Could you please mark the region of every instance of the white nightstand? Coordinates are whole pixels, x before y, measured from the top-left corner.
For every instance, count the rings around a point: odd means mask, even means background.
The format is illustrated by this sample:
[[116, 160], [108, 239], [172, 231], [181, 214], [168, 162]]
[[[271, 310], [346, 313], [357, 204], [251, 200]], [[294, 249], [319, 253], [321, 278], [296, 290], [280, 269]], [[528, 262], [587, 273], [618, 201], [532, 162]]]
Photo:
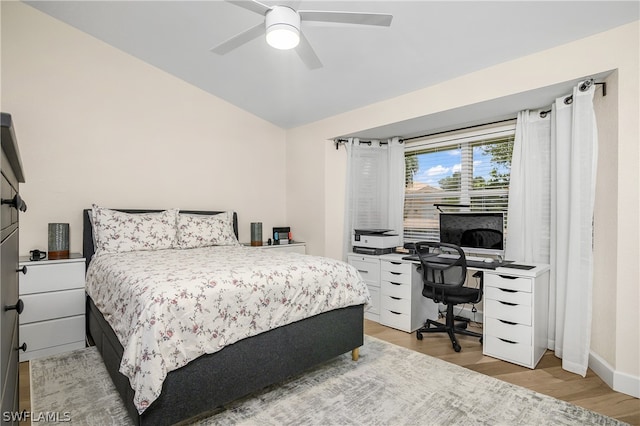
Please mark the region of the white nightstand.
[[71, 254], [70, 259], [30, 261], [27, 257], [20, 257], [20, 268], [26, 267], [26, 273], [20, 273], [19, 284], [20, 299], [24, 302], [24, 309], [19, 318], [19, 329], [20, 341], [27, 343], [26, 351], [20, 353], [20, 362], [85, 347], [85, 259], [79, 254]]
[[279, 250], [289, 252], [293, 252], [297, 253], [306, 254], [306, 242], [301, 242], [295, 241], [287, 244], [277, 245], [269, 245], [265, 243], [261, 246], [251, 246], [250, 243], [245, 243], [244, 245], [259, 249], [266, 249]]

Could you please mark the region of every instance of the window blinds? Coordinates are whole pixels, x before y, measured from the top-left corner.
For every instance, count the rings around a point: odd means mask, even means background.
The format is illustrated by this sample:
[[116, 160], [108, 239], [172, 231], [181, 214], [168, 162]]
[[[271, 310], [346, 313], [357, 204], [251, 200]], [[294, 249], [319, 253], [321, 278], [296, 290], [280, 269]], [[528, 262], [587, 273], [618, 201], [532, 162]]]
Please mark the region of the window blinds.
[[469, 131], [459, 131], [424, 139], [408, 142], [405, 149], [405, 171], [404, 236], [406, 241], [416, 241], [420, 240], [435, 241], [439, 240], [439, 212], [433, 204], [471, 205], [467, 208], [446, 208], [450, 211], [490, 211], [507, 212], [510, 168], [515, 130], [515, 123], [505, 125], [486, 127]]

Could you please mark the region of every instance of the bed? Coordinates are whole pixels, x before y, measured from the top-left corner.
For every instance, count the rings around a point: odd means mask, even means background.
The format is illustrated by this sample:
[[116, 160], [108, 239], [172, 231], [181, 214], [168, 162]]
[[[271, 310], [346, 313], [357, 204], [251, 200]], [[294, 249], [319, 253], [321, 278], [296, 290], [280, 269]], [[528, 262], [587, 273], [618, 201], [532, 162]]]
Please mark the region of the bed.
[[[201, 416], [237, 399], [283, 381], [342, 354], [350, 352], [355, 361], [358, 356], [358, 349], [363, 343], [363, 316], [369, 297], [365, 283], [349, 283], [346, 287], [355, 287], [362, 297], [349, 295], [344, 302], [346, 306], [331, 309], [310, 307], [309, 312], [322, 311], [300, 319], [298, 312], [288, 313], [286, 323], [263, 331], [260, 326], [248, 337], [241, 337], [247, 328], [227, 335], [236, 337], [210, 352], [210, 348], [184, 365], [168, 371], [162, 381], [160, 394], [146, 406], [140, 406], [140, 393], [131, 388], [146, 389], [146, 384], [138, 385], [132, 372], [142, 370], [141, 365], [126, 368], [127, 361], [131, 361], [131, 346], [123, 336], [122, 326], [113, 317], [128, 318], [128, 315], [113, 315], [113, 309], [126, 309], [119, 306], [108, 307], [101, 292], [95, 290], [98, 275], [103, 280], [119, 277], [123, 270], [135, 270], [139, 258], [142, 265], [151, 254], [145, 251], [95, 257], [97, 240], [92, 224], [95, 209], [85, 209], [83, 213], [83, 252], [87, 262], [87, 336], [98, 349], [131, 418], [139, 425], [172, 424]], [[158, 250], [166, 267], [169, 253], [184, 256], [220, 256], [220, 247], [204, 248]], [[260, 265], [262, 253], [277, 251], [242, 247], [230, 247], [228, 251], [246, 255], [251, 264]], [[179, 211], [186, 217], [218, 217], [227, 212], [213, 211]], [[151, 215], [166, 212], [158, 210], [108, 210], [131, 215]], [[274, 263], [288, 261], [280, 256], [298, 256], [303, 262], [310, 262], [315, 257], [291, 253], [284, 255], [280, 253], [270, 261]], [[237, 215], [229, 212], [232, 231], [237, 242]], [[117, 273], [110, 272], [99, 275], [97, 271], [108, 267], [121, 268]], [[270, 321], [277, 323], [282, 315], [270, 314]], [[308, 284], [306, 272], [301, 280], [305, 282], [304, 289]], [[149, 357], [141, 355], [135, 362]], [[358, 289], [361, 284], [364, 289], [364, 294]], [[111, 288], [112, 284], [98, 288]], [[150, 311], [146, 307], [137, 311]], [[340, 287], [338, 282], [331, 287]], [[126, 374], [121, 373], [122, 365]]]

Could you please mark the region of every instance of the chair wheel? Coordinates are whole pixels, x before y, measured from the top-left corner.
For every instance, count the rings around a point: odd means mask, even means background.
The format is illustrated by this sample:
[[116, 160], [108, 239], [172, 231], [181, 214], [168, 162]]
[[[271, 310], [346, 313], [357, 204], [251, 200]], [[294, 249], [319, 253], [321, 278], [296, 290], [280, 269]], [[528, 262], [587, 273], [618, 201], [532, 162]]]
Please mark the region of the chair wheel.
[[453, 347], [455, 351], [456, 352], [460, 352], [461, 350], [461, 346], [457, 343], [453, 345]]
[[417, 341], [418, 340], [423, 340], [423, 337], [422, 333], [418, 332], [416, 332]]

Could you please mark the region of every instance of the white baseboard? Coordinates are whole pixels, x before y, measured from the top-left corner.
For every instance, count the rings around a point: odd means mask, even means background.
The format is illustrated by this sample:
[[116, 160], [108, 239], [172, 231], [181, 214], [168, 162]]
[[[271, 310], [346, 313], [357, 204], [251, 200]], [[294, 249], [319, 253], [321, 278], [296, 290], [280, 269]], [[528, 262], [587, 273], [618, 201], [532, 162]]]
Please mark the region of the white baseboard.
[[589, 358], [589, 367], [610, 387], [615, 391], [629, 395], [636, 398], [640, 398], [640, 377], [634, 376], [617, 371], [607, 362], [602, 358], [590, 351]]
[[[617, 371], [608, 363], [602, 358], [590, 351], [589, 360], [589, 367], [597, 375], [611, 388], [615, 391], [629, 395], [636, 398], [640, 398], [640, 377]], [[482, 311], [472, 312], [471, 308], [465, 306], [462, 310], [454, 309], [454, 313], [458, 316], [466, 318], [478, 323], [482, 323], [483, 315]], [[444, 308], [443, 304], [440, 309]]]

